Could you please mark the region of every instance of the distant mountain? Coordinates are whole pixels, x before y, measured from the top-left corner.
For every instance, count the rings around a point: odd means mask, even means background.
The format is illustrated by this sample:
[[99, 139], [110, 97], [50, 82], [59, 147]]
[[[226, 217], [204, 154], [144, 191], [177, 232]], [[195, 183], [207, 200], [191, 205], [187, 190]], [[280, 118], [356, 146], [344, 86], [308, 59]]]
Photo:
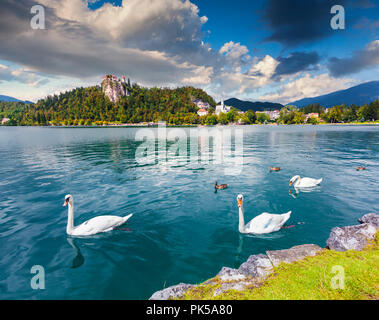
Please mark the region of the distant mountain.
[[379, 98], [379, 81], [371, 81], [347, 89], [334, 92], [316, 97], [310, 98], [306, 98], [293, 102], [292, 102], [287, 105], [294, 105], [298, 107], [302, 107], [310, 104], [319, 103], [325, 107], [330, 107], [342, 104], [349, 105], [353, 104], [358, 105], [363, 105], [374, 101]]
[[242, 111], [253, 110], [253, 111], [276, 110], [280, 110], [283, 106], [284, 105], [278, 103], [264, 102], [259, 102], [243, 101], [236, 98], [231, 98], [229, 99], [224, 101], [224, 104], [228, 106], [232, 106]]
[[0, 102], [23, 102], [29, 104], [34, 103], [29, 101], [24, 101], [8, 96], [4, 95], [0, 95]]

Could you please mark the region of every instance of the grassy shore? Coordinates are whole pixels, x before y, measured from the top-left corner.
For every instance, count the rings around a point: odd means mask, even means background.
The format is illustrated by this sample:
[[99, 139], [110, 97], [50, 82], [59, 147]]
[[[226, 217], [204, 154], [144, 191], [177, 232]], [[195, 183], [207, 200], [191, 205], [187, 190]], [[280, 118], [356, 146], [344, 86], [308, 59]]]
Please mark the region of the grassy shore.
[[[217, 299], [224, 300], [336, 300], [362, 300], [379, 299], [379, 231], [375, 239], [363, 251], [355, 251], [351, 250], [342, 252], [324, 249], [314, 256], [290, 264], [284, 263], [275, 268], [273, 273], [261, 282], [257, 280], [243, 290], [228, 290], [214, 297], [214, 292], [220, 288], [222, 283], [216, 276], [210, 284], [202, 284], [186, 292], [182, 299], [187, 300]], [[335, 266], [342, 266], [344, 270], [344, 289], [332, 289], [332, 280], [338, 273], [331, 270]]]

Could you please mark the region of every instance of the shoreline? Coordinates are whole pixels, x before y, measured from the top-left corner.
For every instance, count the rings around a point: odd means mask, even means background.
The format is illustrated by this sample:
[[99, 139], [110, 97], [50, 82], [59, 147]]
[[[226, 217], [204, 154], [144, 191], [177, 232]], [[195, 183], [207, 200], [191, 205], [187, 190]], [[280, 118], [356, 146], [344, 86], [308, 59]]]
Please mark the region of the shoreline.
[[[312, 292], [316, 296], [320, 294], [317, 290], [317, 282], [326, 277], [325, 272], [317, 278], [312, 274], [316, 283], [314, 288], [310, 289], [297, 284], [297, 279], [293, 277], [292, 268], [297, 270], [298, 274], [302, 272], [308, 279], [308, 270], [319, 266], [320, 259], [333, 264], [336, 255], [338, 264], [342, 263], [339, 259], [346, 258], [345, 263], [353, 264], [357, 262], [350, 257], [355, 254], [359, 261], [363, 258], [359, 257], [367, 252], [371, 244], [377, 250], [379, 235], [379, 214], [369, 212], [358, 219], [359, 225], [332, 228], [326, 243], [326, 247], [322, 248], [314, 244], [297, 245], [288, 249], [266, 251], [265, 253], [252, 255], [236, 269], [224, 266], [216, 276], [199, 284], [190, 284], [182, 283], [165, 288], [153, 293], [149, 300], [187, 300], [218, 299], [222, 300], [237, 299], [248, 299], [250, 295], [256, 299], [262, 299], [261, 293], [265, 293], [265, 287], [269, 286], [268, 291], [273, 291], [269, 287], [274, 285], [280, 275], [289, 272], [290, 278], [279, 285], [284, 285], [286, 292], [289, 284], [293, 287], [295, 282], [297, 290], [303, 290], [308, 293]], [[293, 299], [292, 295], [298, 295], [298, 293], [285, 292], [285, 299]], [[362, 288], [362, 294], [364, 295], [366, 288]], [[308, 295], [299, 299], [309, 299]], [[338, 267], [347, 268], [347, 266], [339, 266]], [[277, 299], [275, 295], [271, 299]], [[315, 261], [312, 266], [312, 260]]]
[[[259, 124], [244, 124], [232, 123], [224, 125], [220, 124], [213, 125], [189, 124], [182, 124], [178, 125], [172, 124], [166, 124], [166, 127], [217, 127], [240, 126], [320, 126], [378, 126], [379, 122], [359, 122], [361, 123], [353, 122], [348, 123], [330, 123], [308, 124], [307, 123], [301, 124], [279, 124], [275, 123]], [[30, 127], [53, 128], [117, 128], [140, 127], [153, 127], [151, 128], [159, 127], [160, 124], [156, 123], [133, 123], [131, 124], [118, 124], [96, 125], [43, 125], [34, 125], [24, 126], [18, 125], [14, 126], [0, 125], [0, 127]]]

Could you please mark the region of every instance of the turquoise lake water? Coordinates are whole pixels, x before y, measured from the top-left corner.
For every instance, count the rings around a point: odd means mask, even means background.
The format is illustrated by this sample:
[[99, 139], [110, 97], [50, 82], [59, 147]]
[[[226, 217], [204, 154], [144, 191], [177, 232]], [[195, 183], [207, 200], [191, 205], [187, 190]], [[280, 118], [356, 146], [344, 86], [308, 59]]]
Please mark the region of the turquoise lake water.
[[[205, 163], [169, 163], [163, 167], [160, 163], [140, 164], [135, 159], [136, 148], [142, 143], [134, 140], [138, 128], [0, 128], [0, 299], [147, 299], [156, 291], [180, 282], [199, 283], [217, 274], [222, 266], [237, 267], [252, 254], [308, 243], [314, 243], [324, 247], [332, 227], [357, 224], [357, 218], [369, 212], [378, 212], [379, 140], [379, 126], [238, 126], [243, 132], [243, 169], [238, 175], [227, 175], [223, 164]], [[131, 230], [120, 230], [85, 238], [72, 238], [66, 235], [67, 209], [62, 207], [64, 196], [69, 193], [74, 196], [76, 225], [98, 215], [121, 215], [134, 214], [125, 227]], [[287, 224], [294, 227], [264, 236], [242, 235], [238, 234], [238, 212], [236, 196], [243, 193], [246, 222], [262, 212], [283, 213], [292, 210], [292, 215]], [[324, 179], [321, 186], [309, 193], [289, 194], [288, 180], [296, 174], [309, 177]], [[45, 290], [33, 290], [29, 284], [33, 276], [30, 269], [35, 265], [43, 266], [45, 273]], [[214, 180], [231, 185], [228, 189], [215, 192], [213, 186]], [[280, 172], [268, 172], [269, 165], [282, 167]], [[355, 166], [367, 166], [367, 171], [356, 171]]]

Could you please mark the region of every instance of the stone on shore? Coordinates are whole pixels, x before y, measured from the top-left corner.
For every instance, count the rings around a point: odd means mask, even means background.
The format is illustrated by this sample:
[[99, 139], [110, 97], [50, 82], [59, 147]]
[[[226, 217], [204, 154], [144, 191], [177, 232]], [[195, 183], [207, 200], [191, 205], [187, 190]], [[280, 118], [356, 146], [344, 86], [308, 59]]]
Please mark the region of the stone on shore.
[[241, 280], [247, 277], [245, 276], [247, 275], [242, 274], [239, 270], [227, 267], [223, 267], [219, 273], [217, 275], [220, 279], [222, 281], [232, 281]]
[[323, 249], [317, 245], [313, 244], [303, 244], [305, 245], [300, 245], [292, 247], [288, 249], [271, 251], [266, 251], [266, 253], [271, 262], [274, 267], [278, 266], [280, 263], [284, 262], [289, 263], [300, 260], [308, 256], [315, 256], [319, 250]]
[[267, 255], [262, 254], [258, 254], [256, 255], [251, 255], [248, 259], [247, 261], [242, 264], [241, 265], [238, 270], [241, 274], [248, 276], [260, 278], [264, 277], [269, 274], [273, 270], [273, 266], [269, 259]]
[[329, 249], [338, 251], [355, 250], [360, 251], [368, 244], [368, 240], [373, 239], [377, 231], [377, 227], [373, 224], [369, 223], [364, 223], [360, 225], [348, 226], [340, 228], [338, 227], [333, 228], [327, 241], [327, 245]]
[[362, 223], [370, 223], [374, 225], [378, 230], [379, 226], [379, 215], [374, 213], [370, 213], [368, 214], [367, 214], [358, 219], [359, 222]]
[[171, 298], [177, 298], [182, 296], [185, 292], [193, 287], [194, 286], [190, 284], [180, 283], [180, 284], [172, 286], [156, 292], [151, 296], [149, 300], [168, 300]]

